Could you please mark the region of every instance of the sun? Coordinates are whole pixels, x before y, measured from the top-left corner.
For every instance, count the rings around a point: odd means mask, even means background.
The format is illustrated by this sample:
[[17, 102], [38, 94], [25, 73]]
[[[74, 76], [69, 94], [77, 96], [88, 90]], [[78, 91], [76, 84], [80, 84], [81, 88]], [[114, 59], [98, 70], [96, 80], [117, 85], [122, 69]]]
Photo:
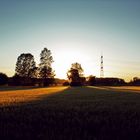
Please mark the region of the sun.
[[92, 61], [91, 62], [92, 58], [88, 58], [90, 57], [82, 51], [75, 51], [77, 50], [73, 51], [73, 50], [69, 48], [68, 50], [68, 48], [63, 50], [62, 50], [55, 54], [54, 60], [53, 67], [55, 71], [56, 75], [57, 78], [61, 78], [66, 79], [67, 77], [67, 73], [71, 66], [71, 64], [76, 62], [80, 63], [84, 71], [84, 74], [85, 76], [94, 75], [98, 76], [99, 72], [98, 74], [99, 71], [97, 62]]

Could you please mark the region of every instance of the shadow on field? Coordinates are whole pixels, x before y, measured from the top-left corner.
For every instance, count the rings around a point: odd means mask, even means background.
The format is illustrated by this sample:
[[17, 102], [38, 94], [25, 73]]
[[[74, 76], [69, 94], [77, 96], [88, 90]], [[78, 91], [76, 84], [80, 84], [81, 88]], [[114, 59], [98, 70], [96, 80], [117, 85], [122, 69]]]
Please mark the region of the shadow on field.
[[[61, 92], [47, 96], [41, 96], [39, 100], [17, 105], [0, 108], [0, 135], [1, 139], [8, 139], [6, 138], [15, 139], [24, 139], [29, 140], [34, 139], [47, 140], [45, 139], [52, 140], [110, 140], [139, 139], [140, 137], [140, 94], [130, 93], [114, 92], [115, 91], [101, 90], [96, 88], [82, 87], [73, 87], [65, 90]], [[112, 93], [117, 93], [113, 95]]]

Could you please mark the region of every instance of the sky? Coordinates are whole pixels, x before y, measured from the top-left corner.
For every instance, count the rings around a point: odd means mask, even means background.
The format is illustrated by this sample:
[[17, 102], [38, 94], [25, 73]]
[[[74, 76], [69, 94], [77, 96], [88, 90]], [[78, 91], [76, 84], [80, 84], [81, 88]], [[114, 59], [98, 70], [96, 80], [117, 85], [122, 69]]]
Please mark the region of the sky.
[[39, 64], [39, 59], [41, 51], [45, 47], [51, 50], [54, 59], [53, 68], [55, 71], [57, 77], [62, 78], [66, 78], [66, 73], [71, 66], [71, 63], [78, 62], [83, 67], [85, 76], [91, 75], [100, 76], [100, 58], [102, 53], [104, 57], [104, 77], [116, 77], [123, 78], [127, 81], [131, 80], [134, 77], [140, 77], [140, 4], [140, 0], [0, 0], [0, 71], [5, 73], [9, 76], [13, 76], [15, 72], [15, 66], [18, 56], [22, 53], [30, 53], [34, 55], [36, 63]]

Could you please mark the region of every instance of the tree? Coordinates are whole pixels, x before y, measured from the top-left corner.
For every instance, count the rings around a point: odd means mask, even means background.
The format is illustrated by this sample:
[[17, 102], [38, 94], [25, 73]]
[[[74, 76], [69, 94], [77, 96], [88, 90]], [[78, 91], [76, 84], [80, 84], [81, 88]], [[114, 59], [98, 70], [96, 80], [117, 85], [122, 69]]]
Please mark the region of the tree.
[[32, 54], [28, 53], [26, 54], [22, 53], [18, 58], [17, 60], [16, 67], [15, 72], [16, 70], [16, 75], [20, 76], [21, 77], [32, 77], [31, 72], [30, 71], [34, 69], [35, 69], [36, 65], [35, 61], [34, 60], [34, 56]]
[[72, 81], [78, 82], [80, 77], [77, 69], [75, 69], [71, 68], [68, 72], [67, 76], [68, 74], [68, 78], [71, 82]]
[[41, 51], [40, 58], [40, 67], [45, 67], [43, 66], [50, 67], [51, 67], [52, 63], [54, 62], [53, 59], [51, 52], [51, 51], [46, 48], [45, 48]]
[[88, 84], [88, 85], [92, 86], [96, 84], [96, 77], [91, 75], [88, 77], [88, 82], [87, 80]]
[[83, 68], [82, 70], [81, 64], [80, 64], [76, 62], [77, 63], [74, 63], [72, 64], [70, 69], [67, 74], [68, 78], [70, 82], [70, 85], [73, 86], [78, 86], [82, 85], [84, 80], [83, 75]]
[[8, 83], [8, 78], [6, 74], [2, 73], [0, 73], [0, 85], [4, 85]]
[[72, 63], [71, 68], [72, 69], [76, 69], [78, 72], [79, 76], [83, 77], [81, 76], [83, 76], [83, 69], [81, 65], [82, 64], [80, 64], [76, 62], [77, 63]]
[[38, 67], [35, 67], [29, 70], [29, 77], [32, 78], [38, 78]]
[[40, 77], [45, 79], [49, 78], [53, 78], [55, 76], [53, 70], [52, 72], [52, 68], [51, 67], [47, 67], [45, 66], [41, 68], [40, 71]]
[[44, 48], [41, 52], [40, 57], [39, 72], [40, 79], [41, 78], [45, 79], [50, 78], [54, 78], [55, 75], [53, 70], [52, 69], [52, 63], [54, 62], [53, 59], [51, 52], [51, 51], [46, 48]]

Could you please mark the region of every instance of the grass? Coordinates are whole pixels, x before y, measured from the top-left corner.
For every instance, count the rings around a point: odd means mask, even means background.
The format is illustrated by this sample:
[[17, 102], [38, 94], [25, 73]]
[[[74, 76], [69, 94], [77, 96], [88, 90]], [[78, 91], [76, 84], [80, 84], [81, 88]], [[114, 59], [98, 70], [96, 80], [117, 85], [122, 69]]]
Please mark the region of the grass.
[[21, 103], [26, 103], [24, 102], [28, 103], [30, 101], [36, 101], [40, 99], [43, 95], [47, 96], [51, 94], [52, 95], [54, 93], [60, 92], [66, 89], [66, 87], [61, 87], [57, 88], [59, 87], [54, 88], [56, 87], [50, 88], [41, 88], [25, 87], [4, 87], [0, 92], [0, 106], [6, 106], [13, 105]]
[[108, 140], [140, 139], [140, 92], [139, 87], [122, 87], [118, 88], [112, 87], [78, 87], [74, 88], [64, 87], [55, 87], [51, 88], [47, 88], [27, 89], [0, 91], [0, 136], [2, 140], [7, 138], [14, 139], [24, 139], [29, 140], [33, 139], [54, 140]]

